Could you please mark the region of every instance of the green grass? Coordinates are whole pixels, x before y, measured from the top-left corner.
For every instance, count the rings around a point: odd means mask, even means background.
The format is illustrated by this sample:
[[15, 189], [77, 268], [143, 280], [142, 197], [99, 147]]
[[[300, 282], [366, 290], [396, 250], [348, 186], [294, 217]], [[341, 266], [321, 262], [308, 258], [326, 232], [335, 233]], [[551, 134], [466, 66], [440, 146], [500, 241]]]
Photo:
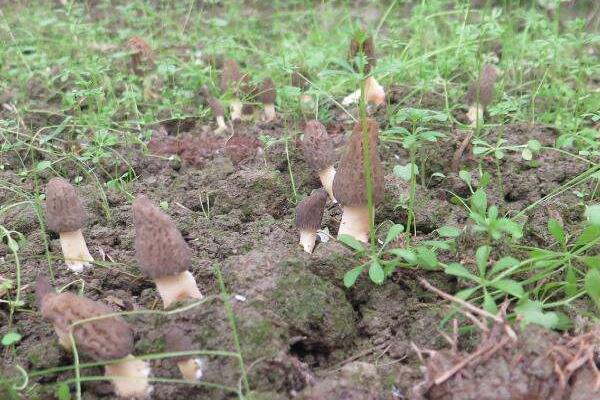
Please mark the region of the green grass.
[[[403, 144], [411, 156], [410, 170], [403, 170], [411, 182], [408, 221], [395, 221], [382, 247], [369, 251], [370, 260], [351, 270], [344, 283], [351, 287], [361, 273], [375, 265], [379, 281], [381, 269], [389, 277], [398, 267], [443, 271], [462, 280], [466, 289], [456, 294], [493, 313], [506, 296], [514, 303], [510, 316], [560, 329], [570, 326], [566, 315], [580, 312], [595, 320], [593, 304], [600, 305], [600, 277], [593, 272], [600, 267], [594, 249], [600, 240], [595, 207], [588, 208], [590, 221], [566, 233], [550, 221], [548, 229], [558, 244], [549, 250], [518, 243], [518, 229], [528, 230], [520, 217], [559, 195], [578, 190], [584, 207], [597, 203], [600, 107], [600, 32], [598, 19], [587, 19], [596, 2], [579, 0], [573, 8], [564, 4], [553, 14], [539, 6], [538, 2], [486, 1], [482, 8], [472, 8], [468, 1], [371, 1], [358, 8], [354, 1], [320, 2], [297, 0], [266, 2], [175, 1], [160, 8], [142, 0], [132, 0], [113, 7], [108, 1], [92, 2], [68, 1], [64, 8], [51, 1], [4, 5], [0, 11], [0, 98], [5, 105], [0, 111], [0, 190], [13, 192], [14, 203], [0, 205], [0, 217], [16, 206], [26, 205], [35, 211], [46, 248], [45, 257], [51, 274], [51, 259], [42, 214], [42, 185], [46, 176], [76, 171], [75, 183], [94, 183], [106, 221], [111, 221], [111, 209], [105, 192], [110, 188], [120, 190], [132, 199], [131, 184], [139, 176], [128, 160], [128, 149], [139, 147], [144, 151], [155, 123], [190, 118], [211, 123], [210, 110], [199, 103], [200, 88], [205, 84], [226, 102], [227, 94], [219, 94], [219, 71], [204, 60], [219, 55], [236, 59], [255, 82], [271, 76], [278, 88], [277, 111], [293, 133], [301, 120], [315, 116], [327, 123], [338, 116], [342, 97], [355, 90], [357, 80], [347, 59], [348, 42], [359, 27], [374, 35], [379, 59], [373, 75], [385, 86], [400, 85], [405, 96], [384, 111], [383, 138], [387, 145]], [[460, 174], [471, 186], [471, 176], [489, 182], [499, 175], [499, 153], [530, 151], [533, 158], [541, 151], [558, 151], [589, 164], [589, 169], [515, 215], [497, 215], [498, 209], [487, 201], [492, 190], [484, 184], [457, 202], [467, 208], [477, 233], [486, 242], [477, 248], [476, 272], [456, 262], [440, 262], [437, 253], [455, 250], [456, 228], [440, 229], [440, 238], [399, 249], [392, 245], [404, 228], [415, 234], [415, 185], [429, 183], [431, 176], [416, 177], [416, 170], [426, 171], [419, 149], [432, 143], [432, 130], [450, 137], [454, 127], [467, 128], [456, 119], [469, 83], [477, 77], [483, 65], [493, 60], [498, 44], [502, 52], [498, 66], [502, 72], [486, 123], [475, 130], [476, 156], [495, 159], [496, 169]], [[503, 147], [503, 143], [488, 143], [486, 137], [492, 128], [513, 123], [549, 124], [561, 132], [553, 147], [541, 149], [525, 140], [519, 146]], [[14, 254], [0, 265], [0, 274], [15, 275], [14, 285], [1, 302], [8, 303], [11, 328], [15, 313], [32, 311], [34, 304], [23, 302], [19, 233], [10, 226], [0, 226], [0, 236]], [[155, 68], [142, 78], [129, 72], [130, 53], [125, 44], [133, 35], [145, 38], [155, 52]], [[319, 106], [313, 115], [302, 115], [296, 89], [289, 84], [292, 70], [307, 70], [312, 85], [309, 91]], [[292, 134], [284, 140], [294, 202], [301, 196], [290, 159]], [[511, 252], [487, 263], [490, 251], [506, 241]], [[44, 371], [29, 371], [29, 378], [64, 371], [62, 367]], [[16, 173], [22, 186], [4, 178], [1, 171]], [[241, 389], [233, 389], [242, 396], [249, 388], [245, 378]], [[399, 129], [417, 113], [410, 130]], [[596, 182], [593, 191], [584, 193], [582, 185]], [[360, 256], [368, 250], [350, 242]], [[77, 388], [82, 380], [76, 363]], [[0, 391], [8, 384], [0, 377]], [[157, 96], [148, 96], [147, 89], [152, 88]], [[593, 300], [580, 306], [580, 298]], [[245, 371], [239, 347], [240, 368]]]

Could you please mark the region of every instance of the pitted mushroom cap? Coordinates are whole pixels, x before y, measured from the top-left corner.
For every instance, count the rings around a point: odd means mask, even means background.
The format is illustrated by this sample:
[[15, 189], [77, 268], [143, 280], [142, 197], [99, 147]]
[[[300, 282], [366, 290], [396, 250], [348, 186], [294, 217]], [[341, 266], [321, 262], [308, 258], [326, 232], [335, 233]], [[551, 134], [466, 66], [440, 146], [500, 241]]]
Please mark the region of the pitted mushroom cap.
[[224, 63], [221, 75], [220, 83], [220, 87], [223, 92], [230, 90], [236, 90], [242, 78], [239, 67], [236, 61], [232, 59], [227, 59]]
[[311, 121], [307, 122], [304, 132], [304, 137], [301, 144], [304, 157], [310, 168], [318, 172], [323, 170], [333, 165], [336, 161], [337, 154], [334, 149], [333, 143], [326, 130], [325, 126], [315, 119]]
[[[191, 351], [195, 349], [192, 343], [189, 335], [184, 330], [179, 327], [175, 326], [170, 326], [166, 332], [165, 335], [166, 350], [169, 352], [176, 352]], [[180, 356], [175, 358], [175, 361], [183, 361], [187, 359], [191, 358], [191, 356]]]
[[[134, 345], [132, 332], [127, 322], [121, 316], [113, 316], [82, 323], [74, 327], [73, 335], [78, 351], [98, 361], [105, 360], [120, 359], [132, 353]], [[113, 313], [112, 309], [101, 303], [72, 293], [64, 292], [59, 294], [49, 293], [44, 296], [41, 306], [41, 312], [44, 317], [52, 322], [59, 336], [68, 338], [70, 326], [78, 321]]]
[[79, 230], [85, 225], [86, 219], [86, 213], [82, 203], [76, 192], [74, 187], [64, 179], [57, 177], [51, 179], [47, 184], [45, 190], [46, 199], [45, 202], [45, 212], [48, 229], [58, 233], [63, 232], [71, 232]]
[[260, 94], [260, 99], [263, 104], [274, 104], [276, 99], [276, 91], [274, 83], [271, 78], [265, 78], [262, 83]]
[[484, 106], [488, 106], [492, 101], [494, 94], [494, 89], [497, 77], [497, 70], [492, 64], [486, 64], [482, 69], [480, 77], [471, 84], [465, 97], [466, 104], [473, 104], [477, 101]]
[[[345, 152], [342, 156], [340, 163], [335, 175], [332, 188], [335, 199], [343, 206], [361, 206], [367, 204], [367, 197], [363, 163], [363, 152], [362, 129], [360, 120], [354, 127], [351, 138], [346, 146]], [[379, 159], [378, 146], [378, 133], [379, 127], [376, 121], [372, 119], [367, 120], [368, 128], [370, 155], [373, 183], [373, 204], [379, 203], [383, 200], [384, 188], [384, 183], [383, 168]]]
[[328, 195], [326, 191], [322, 188], [314, 190], [311, 195], [302, 200], [296, 207], [296, 225], [299, 229], [314, 230], [320, 229], [323, 215]]
[[136, 258], [140, 268], [144, 274], [151, 278], [157, 278], [163, 276], [176, 275], [187, 270], [191, 263], [191, 251], [173, 222], [160, 208], [156, 206], [144, 195], [139, 195], [133, 203], [133, 213], [135, 228], [135, 246]]

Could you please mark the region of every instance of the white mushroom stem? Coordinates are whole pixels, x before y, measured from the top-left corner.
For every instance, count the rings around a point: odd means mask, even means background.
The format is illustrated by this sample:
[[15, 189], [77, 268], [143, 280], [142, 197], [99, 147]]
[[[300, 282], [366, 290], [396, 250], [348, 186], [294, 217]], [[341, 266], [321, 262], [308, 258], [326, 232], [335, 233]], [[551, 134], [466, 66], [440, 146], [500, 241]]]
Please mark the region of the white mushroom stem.
[[83, 271], [84, 267], [89, 267], [94, 260], [90, 254], [81, 230], [82, 229], [70, 232], [59, 232], [61, 246], [66, 265], [71, 270], [78, 273]]
[[264, 107], [265, 107], [264, 111], [265, 115], [265, 120], [268, 122], [270, 122], [276, 119], [275, 105], [273, 104], [265, 104]]
[[366, 80], [365, 85], [365, 92], [367, 103], [371, 103], [376, 105], [380, 105], [385, 103], [385, 93], [384, 89], [373, 76], [369, 76]]
[[240, 99], [236, 98], [231, 101], [230, 105], [231, 109], [231, 120], [235, 121], [236, 120], [240, 120], [242, 115], [242, 109], [243, 105]]
[[317, 234], [316, 230], [301, 229], [300, 232], [300, 239], [299, 243], [303, 246], [303, 249], [308, 253], [312, 253], [315, 246], [315, 245]]
[[367, 206], [344, 206], [342, 217], [338, 233], [338, 239], [341, 234], [346, 234], [352, 236], [357, 240], [367, 243], [369, 235], [369, 215]]
[[163, 305], [165, 309], [175, 302], [181, 300], [189, 298], [201, 299], [203, 297], [198, 288], [194, 276], [189, 271], [185, 271], [179, 274], [159, 277], [154, 279], [158, 291], [163, 301]]
[[115, 393], [119, 396], [125, 398], [141, 398], [146, 397], [152, 392], [152, 387], [147, 380], [151, 370], [147, 362], [136, 358], [130, 354], [121, 361], [117, 363], [105, 365], [105, 375], [111, 379], [115, 389]]
[[183, 377], [188, 380], [200, 380], [203, 375], [203, 363], [201, 359], [194, 359], [190, 358], [177, 363], [179, 369]]
[[336, 172], [335, 168], [331, 165], [325, 169], [320, 171], [318, 175], [323, 186], [327, 192], [330, 198], [333, 202], [337, 202], [336, 201], [333, 194], [332, 188], [333, 182]]
[[470, 126], [474, 127], [478, 124], [477, 123], [478, 120], [482, 122], [483, 118], [484, 106], [480, 104], [476, 103], [475, 103], [470, 106], [468, 111], [467, 113], [467, 117], [470, 123]]
[[215, 133], [220, 133], [226, 131], [227, 131], [227, 126], [224, 120], [224, 116], [222, 115], [218, 115], [216, 118], [217, 125], [218, 127], [215, 131]]

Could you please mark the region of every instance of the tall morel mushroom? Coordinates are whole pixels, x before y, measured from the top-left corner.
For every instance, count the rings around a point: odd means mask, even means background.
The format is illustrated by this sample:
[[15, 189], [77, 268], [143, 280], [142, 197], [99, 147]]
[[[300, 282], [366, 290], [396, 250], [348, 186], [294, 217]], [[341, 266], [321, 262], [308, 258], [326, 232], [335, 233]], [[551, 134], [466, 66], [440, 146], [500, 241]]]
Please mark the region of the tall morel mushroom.
[[232, 121], [240, 120], [242, 112], [242, 103], [239, 97], [239, 88], [242, 77], [239, 67], [236, 61], [231, 59], [228, 59], [224, 61], [220, 82], [220, 87], [223, 92], [230, 91], [234, 97], [230, 104], [231, 109], [230, 116]]
[[317, 231], [321, 226], [322, 218], [327, 199], [327, 192], [322, 188], [316, 190], [309, 196], [302, 200], [296, 207], [296, 226], [300, 231], [300, 240], [299, 242], [307, 253], [312, 253], [315, 246]]
[[265, 119], [268, 122], [275, 120], [276, 116], [275, 108], [276, 92], [274, 83], [271, 78], [265, 78], [262, 83], [260, 95], [260, 99], [264, 105]]
[[332, 186], [334, 178], [336, 172], [334, 166], [336, 159], [336, 155], [332, 141], [327, 132], [325, 126], [315, 119], [306, 123], [304, 131], [304, 136], [301, 145], [304, 157], [310, 168], [317, 172], [322, 184], [332, 201], [335, 201], [332, 190]]
[[[165, 336], [166, 350], [169, 352], [179, 352], [192, 351], [194, 347], [189, 336], [180, 327], [172, 326], [166, 331]], [[202, 359], [187, 355], [176, 357], [175, 360], [183, 377], [189, 380], [200, 380], [203, 375], [202, 369], [204, 364]]]
[[217, 128], [214, 132], [218, 134], [222, 132], [227, 131], [227, 126], [224, 120], [224, 110], [223, 106], [219, 100], [212, 95], [210, 91], [205, 84], [202, 88], [202, 93], [214, 116], [217, 123]]
[[[36, 284], [37, 300], [42, 316], [51, 322], [59, 339], [59, 343], [68, 351], [72, 351], [73, 345], [71, 334], [78, 353], [84, 354], [96, 361], [106, 361], [105, 368], [105, 375], [110, 377], [117, 395], [124, 398], [140, 398], [148, 396], [153, 391], [148, 382], [150, 368], [147, 362], [135, 358], [132, 354], [134, 347], [133, 333], [127, 322], [120, 316], [104, 316], [113, 312], [109, 307], [99, 302], [67, 292], [59, 293], [55, 292], [45, 278], [39, 278]], [[91, 321], [77, 322], [90, 319]]]
[[86, 213], [80, 199], [77, 195], [74, 187], [65, 180], [57, 177], [50, 180], [47, 184], [45, 190], [45, 210], [46, 222], [49, 229], [59, 234], [61, 246], [66, 265], [74, 272], [82, 272], [85, 267], [90, 266], [94, 260], [89, 251], [82, 233], [82, 229], [86, 221]]
[[133, 203], [133, 213], [135, 228], [135, 253], [140, 268], [145, 275], [153, 279], [163, 301], [164, 308], [168, 308], [174, 302], [188, 298], [203, 298], [197, 286], [195, 279], [188, 269], [191, 263], [191, 252], [178, 229], [172, 221], [160, 208], [156, 206], [144, 195], [139, 195]]
[[485, 64], [478, 79], [472, 82], [465, 97], [465, 101], [469, 108], [467, 116], [472, 126], [476, 125], [478, 120], [483, 121], [483, 113], [492, 100], [494, 95], [495, 85], [498, 73], [495, 67], [490, 64]]
[[[369, 218], [367, 192], [363, 161], [363, 139], [362, 124], [359, 120], [356, 124], [341, 160], [333, 182], [333, 194], [343, 208], [343, 213], [338, 235], [347, 234], [362, 242], [368, 242], [369, 228], [370, 223]], [[379, 127], [376, 121], [369, 119], [365, 122], [368, 130], [369, 144], [369, 156], [373, 181], [373, 206], [383, 201], [384, 185], [383, 169], [378, 155], [378, 133]]]
[[[353, 38], [351, 41], [349, 55], [351, 61], [356, 72], [361, 72], [359, 67], [355, 62], [355, 58], [362, 53], [366, 58], [366, 64], [362, 72], [365, 74], [370, 74], [375, 66], [377, 61], [375, 53], [374, 41], [372, 37], [368, 37], [363, 40], [359, 38]], [[384, 104], [385, 102], [385, 92], [383, 87], [378, 82], [373, 75], [370, 75], [366, 78], [364, 92], [366, 102], [377, 105]], [[347, 105], [358, 101], [360, 96], [360, 89], [346, 97], [342, 102]]]

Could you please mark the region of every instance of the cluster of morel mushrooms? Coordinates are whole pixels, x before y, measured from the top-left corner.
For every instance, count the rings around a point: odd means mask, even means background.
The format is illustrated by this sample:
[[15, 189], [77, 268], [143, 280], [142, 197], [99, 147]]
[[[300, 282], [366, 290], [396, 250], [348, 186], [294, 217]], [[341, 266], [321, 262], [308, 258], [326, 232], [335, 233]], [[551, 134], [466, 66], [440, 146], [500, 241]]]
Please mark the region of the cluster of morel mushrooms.
[[[343, 210], [338, 235], [347, 234], [362, 242], [368, 242], [369, 224], [363, 150], [363, 137], [367, 137], [373, 185], [373, 205], [381, 202], [383, 196], [384, 176], [378, 153], [378, 124], [372, 119], [356, 123], [337, 168], [334, 147], [324, 126], [318, 121], [309, 121], [306, 125], [302, 142], [302, 150], [308, 164], [318, 175], [323, 187], [314, 191], [297, 205], [296, 224], [300, 231], [300, 243], [306, 252], [312, 253], [327, 200], [339, 203]], [[147, 396], [153, 390], [148, 381], [150, 370], [148, 363], [132, 355], [134, 347], [132, 330], [126, 321], [104, 304], [69, 292], [57, 293], [46, 278], [39, 276], [36, 286], [38, 305], [43, 316], [53, 324], [60, 343], [69, 352], [76, 346], [77, 351], [97, 361], [105, 361], [105, 373], [112, 382], [117, 395], [126, 398]], [[154, 281], [165, 308], [180, 300], [202, 298], [194, 277], [188, 269], [191, 263], [191, 251], [171, 219], [144, 195], [139, 195], [133, 203], [132, 209], [135, 228], [135, 255], [141, 272]], [[81, 272], [93, 262], [83, 234], [86, 218], [84, 207], [73, 186], [61, 178], [52, 178], [46, 186], [45, 214], [48, 228], [59, 234], [65, 263], [73, 272]], [[255, 107], [244, 105], [240, 98], [252, 88], [234, 60], [227, 60], [223, 66], [221, 88], [235, 94], [230, 114], [232, 120], [255, 117]], [[174, 325], [168, 329], [165, 336], [167, 352], [193, 351], [191, 340]], [[188, 356], [180, 356], [176, 361], [183, 377], [190, 380], [198, 380], [202, 377], [201, 360]], [[265, 120], [275, 120], [275, 87], [271, 79], [264, 79], [260, 95], [265, 106]], [[365, 81], [364, 94], [367, 103], [382, 104], [386, 98], [383, 89], [371, 74]], [[350, 48], [351, 59], [361, 50], [368, 60], [367, 72], [371, 71], [376, 61], [372, 37], [360, 43], [353, 39]], [[224, 108], [205, 86], [203, 92], [216, 119], [217, 131], [227, 130], [224, 118]], [[476, 115], [489, 101], [489, 91], [477, 88], [468, 92]], [[481, 85], [481, 79], [495, 80], [495, 70], [485, 68], [482, 77], [473, 87]], [[357, 102], [360, 90], [345, 98], [345, 102]], [[310, 101], [304, 93], [300, 101]]]

